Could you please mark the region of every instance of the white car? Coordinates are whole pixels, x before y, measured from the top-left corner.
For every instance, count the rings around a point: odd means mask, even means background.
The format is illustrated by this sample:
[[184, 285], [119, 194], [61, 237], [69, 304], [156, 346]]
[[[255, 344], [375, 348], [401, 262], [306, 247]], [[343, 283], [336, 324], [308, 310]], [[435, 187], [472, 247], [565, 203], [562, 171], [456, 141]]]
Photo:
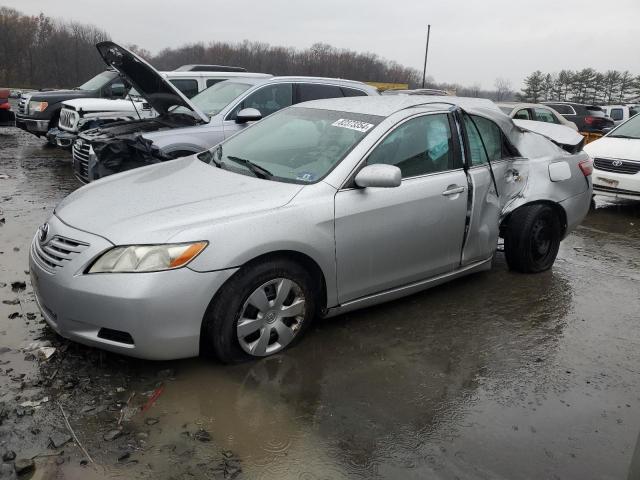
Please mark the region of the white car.
[[640, 112], [640, 106], [636, 105], [609, 105], [601, 107], [607, 116], [611, 117], [615, 124], [618, 125], [624, 122], [635, 115]]
[[601, 138], [586, 145], [583, 149], [594, 159], [593, 184], [594, 194], [630, 199], [640, 199], [640, 115], [636, 115], [618, 126]]
[[562, 115], [552, 108], [546, 105], [526, 103], [506, 102], [500, 102], [496, 104], [503, 112], [515, 120], [522, 120], [535, 121], [563, 125], [577, 131], [578, 129], [575, 123], [565, 119]]

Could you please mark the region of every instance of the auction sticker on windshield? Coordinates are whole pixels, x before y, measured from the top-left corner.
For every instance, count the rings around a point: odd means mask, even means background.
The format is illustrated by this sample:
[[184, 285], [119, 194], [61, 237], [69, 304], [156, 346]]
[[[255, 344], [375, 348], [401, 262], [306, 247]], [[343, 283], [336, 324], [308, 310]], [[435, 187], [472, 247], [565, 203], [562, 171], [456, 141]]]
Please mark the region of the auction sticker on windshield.
[[356, 120], [344, 119], [339, 119], [331, 125], [337, 127], [346, 128], [362, 132], [366, 132], [375, 125], [368, 123]]

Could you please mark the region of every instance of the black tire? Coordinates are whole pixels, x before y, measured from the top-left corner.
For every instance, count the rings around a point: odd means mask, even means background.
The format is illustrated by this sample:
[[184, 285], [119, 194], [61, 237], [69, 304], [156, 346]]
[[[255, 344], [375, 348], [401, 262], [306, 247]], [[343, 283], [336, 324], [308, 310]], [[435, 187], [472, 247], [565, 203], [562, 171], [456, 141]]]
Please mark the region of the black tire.
[[510, 269], [524, 273], [536, 273], [548, 270], [552, 267], [558, 252], [561, 239], [561, 222], [552, 206], [544, 204], [535, 204], [522, 207], [513, 212], [509, 218], [504, 237], [504, 251], [507, 263]]
[[248, 298], [257, 288], [275, 278], [285, 278], [294, 281], [301, 289], [304, 295], [305, 305], [304, 317], [293, 339], [284, 349], [288, 348], [298, 342], [311, 323], [318, 309], [319, 290], [319, 282], [305, 269], [297, 263], [287, 259], [268, 260], [248, 265], [244, 267], [226, 282], [215, 296], [206, 312], [203, 324], [201, 347], [204, 352], [211, 353], [223, 363], [237, 363], [262, 357], [249, 354], [240, 345], [236, 329], [241, 311]]

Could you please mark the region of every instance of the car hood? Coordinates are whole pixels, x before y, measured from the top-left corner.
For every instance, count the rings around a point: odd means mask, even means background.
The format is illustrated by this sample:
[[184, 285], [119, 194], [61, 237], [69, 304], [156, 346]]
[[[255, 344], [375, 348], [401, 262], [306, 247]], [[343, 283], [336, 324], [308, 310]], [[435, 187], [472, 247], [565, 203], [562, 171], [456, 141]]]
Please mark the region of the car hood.
[[22, 97], [26, 97], [31, 101], [46, 101], [51, 104], [70, 99], [85, 98], [95, 96], [95, 92], [82, 90], [49, 90], [47, 91], [36, 91], [24, 93]]
[[167, 113], [172, 106], [182, 106], [193, 112], [203, 122], [208, 122], [208, 117], [197, 107], [192, 103], [172, 84], [147, 62], [132, 52], [113, 42], [99, 42], [96, 46], [105, 63], [116, 70], [132, 84], [136, 89], [161, 116]]
[[190, 228], [245, 215], [251, 215], [284, 206], [301, 190], [301, 185], [264, 180], [220, 169], [202, 162], [195, 155], [185, 158], [136, 169], [91, 183], [70, 194], [55, 208], [55, 214], [68, 225], [103, 237], [115, 244], [148, 243], [159, 243], [166, 242], [179, 233]]
[[623, 159], [640, 161], [640, 139], [632, 139], [618, 138], [605, 136], [586, 145], [584, 149], [592, 158], [597, 157], [602, 157]]
[[62, 102], [63, 105], [77, 111], [90, 112], [125, 111], [134, 111], [136, 108], [141, 109], [140, 102], [138, 101], [135, 108], [131, 100], [119, 99], [89, 98], [82, 98]]

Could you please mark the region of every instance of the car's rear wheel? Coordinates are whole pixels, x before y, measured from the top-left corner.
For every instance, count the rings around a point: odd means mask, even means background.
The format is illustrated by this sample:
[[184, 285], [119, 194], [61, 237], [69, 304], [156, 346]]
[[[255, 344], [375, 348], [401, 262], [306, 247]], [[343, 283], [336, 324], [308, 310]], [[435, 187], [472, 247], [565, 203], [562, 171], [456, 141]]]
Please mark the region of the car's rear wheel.
[[507, 263], [510, 269], [525, 273], [535, 273], [545, 271], [552, 267], [557, 255], [561, 239], [561, 223], [553, 207], [545, 204], [535, 204], [522, 207], [511, 214], [504, 236], [504, 250]]
[[223, 286], [212, 302], [207, 312], [203, 332], [204, 338], [217, 358], [226, 363], [234, 363], [275, 354], [295, 343], [310, 324], [317, 309], [318, 283], [305, 269], [296, 263], [285, 259], [264, 261], [244, 267]]

